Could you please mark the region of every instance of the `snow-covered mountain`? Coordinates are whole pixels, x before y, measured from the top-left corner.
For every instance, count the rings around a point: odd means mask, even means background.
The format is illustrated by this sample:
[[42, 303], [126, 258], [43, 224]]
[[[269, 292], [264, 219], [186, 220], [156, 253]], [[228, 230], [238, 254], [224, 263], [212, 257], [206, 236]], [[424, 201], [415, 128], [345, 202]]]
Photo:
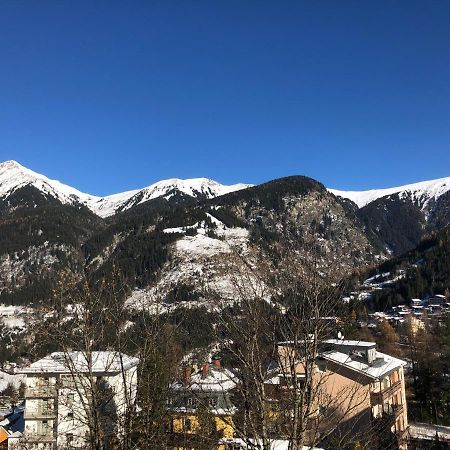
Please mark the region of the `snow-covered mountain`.
[[[249, 187], [253, 185], [241, 183], [232, 185], [224, 185], [208, 178], [180, 179], [170, 179], [157, 182], [147, 187], [102, 197], [81, 192], [74, 188], [35, 172], [14, 161], [7, 161], [0, 164], [0, 198], [5, 199], [19, 189], [26, 186], [33, 186], [46, 196], [52, 197], [64, 204], [84, 204], [96, 214], [102, 217], [108, 217], [119, 211], [123, 211], [152, 199], [160, 197], [168, 199], [178, 193], [184, 194], [196, 198], [212, 198]], [[365, 206], [378, 199], [398, 193], [400, 198], [408, 198], [424, 210], [441, 196], [450, 190], [450, 177], [390, 188], [361, 191], [346, 191], [334, 189], [328, 189], [332, 194], [351, 200], [360, 208]]]
[[435, 201], [443, 194], [450, 190], [450, 177], [420, 182], [392, 188], [368, 190], [364, 191], [345, 191], [333, 189], [328, 190], [335, 195], [349, 199], [355, 203], [361, 208], [380, 198], [395, 194], [400, 194], [400, 198], [409, 198], [419, 205], [421, 209], [426, 209], [431, 199]]
[[119, 211], [125, 210], [137, 205], [158, 197], [169, 198], [177, 193], [182, 193], [197, 198], [211, 198], [252, 186], [247, 184], [223, 185], [213, 180], [205, 178], [199, 178], [183, 180], [179, 179], [172, 179], [160, 181], [142, 189], [134, 190], [102, 197], [88, 194], [79, 191], [56, 180], [52, 180], [25, 167], [15, 161], [7, 161], [0, 164], [0, 199], [6, 199], [19, 189], [28, 186], [33, 186], [46, 196], [52, 197], [64, 204], [84, 204], [96, 214], [102, 217], [108, 217]]
[[205, 198], [209, 199], [252, 186], [248, 184], [223, 185], [213, 180], [206, 178], [195, 178], [193, 179], [174, 179], [162, 180], [143, 189], [105, 197], [100, 202], [88, 204], [93, 211], [102, 216], [107, 216], [112, 214], [116, 211], [122, 211], [126, 210], [150, 200], [157, 198], [163, 198], [168, 199], [177, 194], [181, 193], [196, 198]]
[[95, 197], [81, 192], [56, 180], [52, 180], [25, 167], [13, 160], [0, 163], [0, 198], [5, 199], [21, 188], [28, 186], [32, 186], [36, 188], [46, 196], [50, 196], [57, 199], [64, 204], [71, 204], [79, 202], [86, 203], [95, 199]]

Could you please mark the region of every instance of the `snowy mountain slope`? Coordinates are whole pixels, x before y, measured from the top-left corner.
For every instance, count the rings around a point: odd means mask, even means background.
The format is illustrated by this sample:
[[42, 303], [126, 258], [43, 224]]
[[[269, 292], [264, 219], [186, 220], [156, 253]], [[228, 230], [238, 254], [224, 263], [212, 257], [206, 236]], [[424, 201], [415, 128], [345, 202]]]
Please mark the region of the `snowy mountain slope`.
[[45, 195], [56, 199], [63, 204], [83, 204], [96, 214], [102, 217], [108, 217], [119, 211], [126, 210], [152, 199], [159, 197], [169, 198], [177, 193], [182, 193], [195, 198], [211, 198], [252, 186], [247, 184], [238, 184], [227, 186], [206, 178], [200, 178], [183, 180], [179, 179], [172, 179], [160, 181], [142, 189], [128, 191], [103, 197], [87, 194], [79, 191], [56, 180], [52, 180], [25, 167], [15, 161], [7, 161], [0, 164], [0, 198], [5, 199], [19, 189], [28, 186], [33, 186]]
[[81, 192], [69, 186], [63, 184], [56, 180], [52, 180], [42, 175], [32, 171], [21, 165], [15, 161], [7, 161], [0, 164], [0, 197], [5, 198], [12, 194], [19, 189], [26, 186], [33, 186], [46, 195], [55, 198], [64, 204], [71, 204], [79, 202], [84, 203], [94, 201], [99, 198]]
[[450, 177], [415, 183], [397, 187], [382, 189], [378, 189], [363, 191], [345, 191], [333, 189], [328, 190], [335, 195], [349, 199], [355, 203], [360, 208], [361, 208], [378, 199], [384, 197], [394, 194], [400, 194], [400, 198], [408, 197], [418, 204], [422, 210], [426, 209], [430, 200], [436, 200], [442, 195], [450, 190]]
[[366, 235], [371, 237], [372, 241], [384, 247], [389, 254], [398, 255], [413, 249], [429, 233], [442, 228], [450, 223], [450, 177], [426, 181], [392, 188], [357, 192], [350, 192], [331, 190], [333, 194], [350, 199], [359, 206], [358, 214], [364, 226]]
[[[158, 282], [143, 289], [135, 289], [128, 298], [126, 304], [133, 309], [148, 308], [152, 310], [156, 308], [162, 308], [169, 311], [178, 307], [190, 307], [202, 305], [217, 306], [217, 297], [230, 303], [237, 295], [231, 273], [232, 259], [236, 260], [236, 253], [249, 255], [249, 230], [242, 228], [230, 228], [212, 216], [207, 214], [214, 228], [210, 229], [205, 222], [199, 222], [183, 227], [164, 229], [162, 233], [169, 234], [177, 233], [181, 236], [171, 247], [171, 258], [161, 269]], [[181, 285], [188, 286], [198, 297], [198, 301], [167, 302], [172, 290]]]
[[[124, 211], [150, 200], [160, 197], [168, 199], [177, 193], [181, 193], [195, 198], [204, 199], [208, 199], [223, 195], [232, 192], [250, 187], [252, 185], [242, 183], [228, 186], [219, 183], [213, 180], [205, 178], [183, 179], [170, 179], [160, 181], [140, 190], [136, 191], [129, 197], [121, 201], [115, 203], [115, 211]], [[109, 200], [113, 196], [105, 197], [105, 200]]]

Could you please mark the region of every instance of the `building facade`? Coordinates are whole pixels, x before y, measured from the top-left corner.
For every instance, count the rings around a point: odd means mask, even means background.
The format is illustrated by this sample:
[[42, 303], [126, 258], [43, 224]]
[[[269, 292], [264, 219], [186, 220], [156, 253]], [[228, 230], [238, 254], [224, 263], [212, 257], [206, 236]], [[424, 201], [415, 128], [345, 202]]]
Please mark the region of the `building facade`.
[[[311, 387], [315, 401], [311, 416], [311, 422], [318, 422], [327, 416], [325, 409], [334, 410], [333, 423], [328, 424], [337, 430], [351, 427], [355, 429], [363, 429], [377, 419], [388, 418], [390, 431], [397, 437], [400, 448], [405, 448], [407, 436], [408, 422], [406, 403], [404, 368], [406, 362], [392, 356], [377, 351], [375, 343], [340, 339], [329, 339], [320, 343], [312, 366]], [[272, 378], [271, 383], [279, 392], [288, 389], [292, 384], [288, 377], [292, 377], [293, 367], [298, 379], [306, 378], [305, 367], [302, 361], [301, 353], [296, 350], [291, 342], [283, 342], [278, 347], [279, 367], [276, 375]]]
[[218, 444], [220, 438], [233, 438], [234, 433], [233, 426], [233, 419], [236, 409], [232, 401], [232, 396], [236, 383], [234, 375], [228, 370], [222, 367], [219, 360], [214, 360], [212, 364], [204, 364], [199, 370], [193, 370], [189, 367], [184, 367], [182, 379], [169, 387], [169, 397], [170, 427], [171, 443], [170, 448], [175, 450], [188, 448], [194, 449], [208, 441], [219, 445], [216, 447], [220, 450], [225, 449], [225, 444]]
[[[114, 351], [84, 353], [84, 352], [53, 353], [21, 370], [26, 377], [25, 411], [24, 415], [25, 427], [22, 442], [27, 449], [86, 448], [86, 443], [91, 439], [93, 430], [120, 441], [121, 422], [134, 402], [136, 394], [138, 359]], [[102, 414], [96, 414], [99, 410]]]

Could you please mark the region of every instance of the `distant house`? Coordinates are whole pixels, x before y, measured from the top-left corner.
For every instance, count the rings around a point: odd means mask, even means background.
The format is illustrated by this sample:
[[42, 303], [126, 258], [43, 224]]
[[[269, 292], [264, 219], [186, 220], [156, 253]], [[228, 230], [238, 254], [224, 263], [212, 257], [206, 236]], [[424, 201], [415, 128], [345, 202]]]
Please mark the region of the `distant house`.
[[446, 301], [446, 297], [443, 295], [434, 295], [434, 296], [429, 298], [428, 302], [429, 306], [443, 308]]
[[[24, 434], [21, 440], [27, 449], [39, 449], [48, 450], [56, 448], [85, 448], [89, 433], [91, 412], [89, 408], [93, 401], [93, 397], [103, 396], [104, 400], [105, 416], [118, 417], [126, 413], [128, 405], [126, 399], [134, 399], [136, 394], [138, 359], [117, 352], [107, 351], [97, 351], [88, 353], [81, 352], [53, 353], [21, 370], [26, 376], [26, 384], [24, 424]], [[120, 434], [120, 427], [111, 427], [111, 432]], [[108, 434], [109, 429], [103, 431]]]
[[[191, 367], [184, 367], [182, 380], [170, 385], [170, 395], [168, 407], [170, 415], [171, 448], [175, 449], [184, 448], [197, 448], [198, 444], [208, 434], [214, 442], [218, 442], [222, 438], [233, 438], [234, 432], [232, 418], [236, 411], [236, 407], [232, 404], [232, 392], [236, 385], [235, 376], [227, 369], [222, 367], [219, 360], [214, 360], [212, 364], [204, 364], [201, 368], [193, 373]], [[225, 445], [221, 444], [217, 447], [221, 450], [225, 449]]]

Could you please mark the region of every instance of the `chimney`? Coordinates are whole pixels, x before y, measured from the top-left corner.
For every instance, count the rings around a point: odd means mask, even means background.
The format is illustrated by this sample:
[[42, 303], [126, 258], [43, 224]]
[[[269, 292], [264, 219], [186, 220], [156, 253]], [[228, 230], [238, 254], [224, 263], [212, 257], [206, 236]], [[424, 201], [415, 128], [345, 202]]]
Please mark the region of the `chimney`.
[[216, 369], [220, 369], [221, 367], [221, 363], [220, 359], [216, 357], [217, 358], [214, 358], [212, 362], [213, 362], [213, 364]]
[[183, 370], [183, 380], [184, 384], [188, 384], [190, 381], [192, 372], [192, 368], [190, 367], [184, 367]]
[[208, 375], [209, 369], [209, 365], [210, 364], [206, 363], [202, 366], [202, 378], [206, 378]]

